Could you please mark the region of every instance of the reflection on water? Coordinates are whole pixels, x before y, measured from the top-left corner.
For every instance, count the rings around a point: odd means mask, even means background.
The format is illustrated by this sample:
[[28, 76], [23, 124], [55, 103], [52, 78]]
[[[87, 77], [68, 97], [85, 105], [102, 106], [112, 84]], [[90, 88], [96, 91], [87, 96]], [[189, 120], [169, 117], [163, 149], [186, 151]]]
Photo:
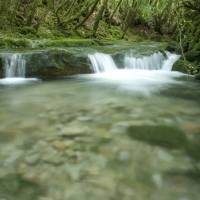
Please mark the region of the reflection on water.
[[46, 200], [83, 199], [92, 200], [104, 199], [143, 200], [196, 200], [200, 199], [199, 189], [200, 185], [199, 157], [200, 143], [200, 115], [199, 102], [200, 98], [199, 85], [178, 73], [162, 72], [135, 72], [136, 74], [120, 70], [111, 76], [107, 74], [84, 76], [77, 76], [62, 80], [24, 85], [10, 86], [0, 85], [0, 199], [17, 200], [33, 199]]

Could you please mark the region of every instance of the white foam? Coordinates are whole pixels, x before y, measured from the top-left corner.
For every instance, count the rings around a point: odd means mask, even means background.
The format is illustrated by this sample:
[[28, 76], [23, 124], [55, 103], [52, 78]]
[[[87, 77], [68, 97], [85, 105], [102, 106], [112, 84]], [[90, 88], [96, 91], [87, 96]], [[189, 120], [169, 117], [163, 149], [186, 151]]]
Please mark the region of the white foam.
[[98, 81], [103, 84], [109, 84], [115, 86], [116, 89], [129, 91], [133, 92], [137, 92], [148, 95], [152, 93], [152, 92], [156, 92], [162, 89], [163, 88], [168, 87], [169, 84], [182, 84], [182, 81], [177, 79], [178, 78], [186, 75], [182, 73], [178, 72], [165, 71], [161, 70], [133, 70], [123, 69], [119, 69], [114, 71], [110, 72], [99, 73], [87, 75], [81, 75], [82, 78], [91, 79], [97, 80]]
[[39, 80], [36, 78], [19, 78], [15, 77], [17, 78], [6, 78], [0, 79], [0, 85], [11, 85], [24, 84], [37, 81]]

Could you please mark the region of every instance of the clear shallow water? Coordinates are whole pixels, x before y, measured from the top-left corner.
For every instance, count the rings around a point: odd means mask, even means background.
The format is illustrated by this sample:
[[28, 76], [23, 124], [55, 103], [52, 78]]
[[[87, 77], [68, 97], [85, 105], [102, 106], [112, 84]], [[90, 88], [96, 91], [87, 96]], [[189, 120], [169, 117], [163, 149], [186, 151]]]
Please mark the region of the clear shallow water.
[[145, 200], [196, 200], [200, 199], [199, 189], [200, 185], [199, 153], [200, 147], [200, 111], [199, 104], [200, 100], [199, 83], [191, 80], [191, 78], [175, 72], [150, 72], [118, 70], [113, 74], [106, 73], [93, 75], [74, 76], [61, 80], [46, 82], [34, 82], [23, 85], [0, 85], [0, 199], [16, 200], [30, 200], [34, 199], [45, 200], [81, 199], [94, 200], [102, 199]]

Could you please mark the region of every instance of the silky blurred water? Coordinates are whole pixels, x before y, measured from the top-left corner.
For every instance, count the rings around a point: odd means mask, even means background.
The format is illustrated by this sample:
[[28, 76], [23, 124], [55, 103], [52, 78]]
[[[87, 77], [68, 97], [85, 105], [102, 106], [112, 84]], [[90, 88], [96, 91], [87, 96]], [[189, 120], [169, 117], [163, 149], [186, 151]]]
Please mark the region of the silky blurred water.
[[74, 76], [59, 80], [51, 81], [28, 81], [24, 84], [0, 84], [0, 199], [17, 200], [36, 200], [92, 199], [155, 200], [196, 200], [200, 199], [199, 189], [200, 185], [200, 168], [199, 164], [200, 136], [200, 98], [199, 83], [192, 78], [177, 72], [119, 70], [114, 73], [108, 73]]

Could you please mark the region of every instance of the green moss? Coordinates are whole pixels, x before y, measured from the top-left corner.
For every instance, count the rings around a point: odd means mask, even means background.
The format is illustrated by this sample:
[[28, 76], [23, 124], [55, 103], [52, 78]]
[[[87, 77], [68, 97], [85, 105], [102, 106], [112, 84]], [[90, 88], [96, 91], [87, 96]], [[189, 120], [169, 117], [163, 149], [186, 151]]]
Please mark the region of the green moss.
[[37, 32], [34, 28], [30, 27], [23, 27], [19, 29], [19, 33], [23, 34], [24, 35], [28, 35], [28, 34], [32, 35], [32, 37], [37, 34]]
[[178, 60], [174, 65], [173, 68], [174, 71], [179, 71], [185, 73], [186, 73], [194, 75], [198, 73], [199, 71], [199, 67], [197, 63], [186, 61], [188, 60], [184, 61], [183, 59]]
[[194, 46], [194, 50], [199, 51], [200, 51], [200, 41], [198, 44], [197, 42]]
[[195, 76], [196, 80], [200, 80], [200, 73], [199, 73]]
[[90, 39], [65, 39], [61, 38], [57, 39], [35, 39], [31, 40], [27, 38], [24, 39], [20, 38], [12, 38], [8, 37], [10, 38], [0, 38], [0, 48], [9, 48], [13, 49], [20, 48], [36, 48], [55, 47], [72, 47], [85, 46], [89, 46], [98, 45], [98, 43], [96, 40]]
[[133, 52], [135, 56], [139, 56], [140, 57], [142, 55], [147, 56], [151, 55], [156, 52], [162, 52], [164, 56], [165, 54], [166, 43], [162, 42], [157, 42], [153, 41], [149, 42], [149, 41], [138, 42], [130, 41], [119, 40], [111, 41], [113, 40], [105, 41], [100, 40], [100, 44], [103, 46], [96, 47], [96, 49], [102, 52], [106, 53], [113, 54], [113, 56], [117, 55], [121, 55], [125, 53], [130, 50]]
[[30, 41], [28, 39], [16, 38], [0, 38], [0, 48], [25, 48], [30, 47]]
[[162, 125], [158, 126], [153, 126], [145, 125], [147, 126], [142, 125], [144, 126], [130, 126], [128, 130], [128, 134], [131, 138], [149, 143], [149, 144], [156, 145], [164, 147], [169, 148], [179, 149], [184, 147], [187, 143], [187, 139], [183, 132], [175, 127]]
[[186, 52], [186, 59], [191, 62], [193, 62], [200, 63], [200, 42], [195, 42], [194, 44], [190, 44], [189, 50]]
[[192, 49], [194, 50], [192, 50], [188, 52], [187, 51], [186, 58], [187, 60], [192, 62], [196, 61], [200, 63], [200, 50]]
[[40, 27], [37, 31], [37, 35], [36, 33], [37, 38], [46, 39], [51, 39], [62, 38], [66, 38], [67, 36], [58, 30], [56, 29], [49, 29], [45, 27]]
[[200, 153], [199, 155], [200, 149], [200, 139], [199, 137], [195, 137], [195, 138], [194, 140], [189, 142], [186, 149], [187, 154], [195, 160], [198, 161], [200, 161]]
[[90, 39], [61, 39], [57, 40], [43, 40], [43, 42], [42, 42], [40, 47], [60, 47], [64, 46], [62, 47], [82, 46], [88, 46], [97, 45], [97, 44], [94, 40]]
[[98, 31], [97, 32], [97, 36], [95, 36], [99, 39], [105, 39], [114, 41], [115, 40], [120, 40], [123, 33], [122, 32], [121, 28], [117, 26], [109, 26], [105, 21], [101, 21], [99, 25]]
[[9, 38], [5, 40], [6, 45], [8, 45], [8, 47], [17, 48], [27, 48], [25, 47], [29, 46], [29, 41], [25, 39], [14, 39], [14, 40], [10, 38]]
[[5, 42], [4, 41], [0, 39], [0, 48], [4, 48], [5, 46]]
[[178, 52], [176, 53], [180, 52], [178, 43], [175, 41], [170, 41], [167, 46], [166, 49], [167, 51], [174, 52]]
[[186, 62], [182, 59], [179, 59], [173, 66], [173, 71], [180, 71], [178, 72], [188, 73], [188, 62]]
[[118, 26], [114, 26], [110, 28], [109, 31], [112, 36], [117, 39], [121, 39], [122, 32], [120, 28]]
[[128, 134], [132, 139], [142, 141], [151, 145], [155, 145], [170, 149], [176, 149], [180, 150], [186, 154], [194, 160], [192, 161], [199, 161], [200, 159], [200, 153], [199, 155], [200, 147], [200, 138], [198, 135], [191, 139], [187, 138], [185, 133], [181, 130], [177, 128], [172, 126], [160, 125], [157, 126], [153, 125], [146, 125], [138, 126], [132, 125], [134, 126], [130, 126], [128, 130]]

